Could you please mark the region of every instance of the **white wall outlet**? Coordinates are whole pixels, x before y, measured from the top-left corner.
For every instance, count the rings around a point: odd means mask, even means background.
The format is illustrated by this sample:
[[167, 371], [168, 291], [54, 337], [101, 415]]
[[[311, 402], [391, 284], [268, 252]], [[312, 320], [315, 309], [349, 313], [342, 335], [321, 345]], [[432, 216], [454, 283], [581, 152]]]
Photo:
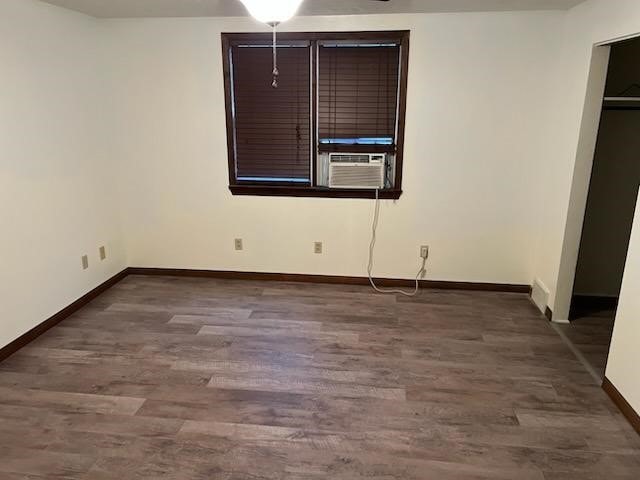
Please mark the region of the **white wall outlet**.
[[323, 243], [321, 242], [314, 242], [314, 253], [317, 254], [322, 254], [323, 250]]
[[83, 270], [89, 269], [88, 268], [89, 266], [88, 255], [83, 255], [81, 258], [82, 266]]
[[236, 238], [234, 242], [236, 252], [237, 251], [242, 251], [243, 249], [243, 240], [240, 238]]
[[424, 259], [427, 259], [429, 255], [429, 246], [424, 245], [420, 247], [420, 257]]
[[99, 249], [99, 256], [101, 261], [102, 261], [106, 259], [106, 250], [105, 246], [101, 246]]

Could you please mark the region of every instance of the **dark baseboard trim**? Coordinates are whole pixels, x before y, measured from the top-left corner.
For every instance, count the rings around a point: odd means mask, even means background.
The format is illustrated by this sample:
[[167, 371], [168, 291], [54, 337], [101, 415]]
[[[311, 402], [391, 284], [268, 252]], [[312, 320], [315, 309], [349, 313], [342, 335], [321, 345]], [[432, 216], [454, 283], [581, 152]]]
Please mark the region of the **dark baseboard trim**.
[[[194, 277], [262, 281], [272, 281], [361, 285], [369, 285], [368, 277], [297, 274], [209, 270], [160, 268], [148, 268], [132, 267], [128, 269], [128, 274], [143, 275]], [[419, 287], [425, 288], [484, 291], [518, 293], [528, 293], [530, 289], [528, 285], [469, 282], [435, 281], [430, 280], [419, 280]], [[414, 287], [414, 280], [381, 278], [375, 278], [376, 285], [387, 287]]]
[[553, 313], [551, 309], [547, 306], [544, 314], [548, 321], [552, 321], [553, 315]]
[[603, 389], [611, 399], [638, 434], [640, 434], [640, 416], [626, 400], [609, 379], [605, 377], [602, 386]]
[[[204, 270], [130, 267], [118, 273], [24, 334], [0, 349], [0, 361], [4, 360], [48, 330], [58, 324], [130, 274], [139, 275], [151, 275], [216, 278], [229, 279], [287, 281], [292, 282], [324, 283], [362, 285], [368, 284], [368, 279], [364, 277], [356, 277], [292, 274], [222, 271]], [[431, 281], [420, 280], [420, 286], [424, 288], [441, 288], [465, 290], [528, 293], [531, 287], [523, 285], [463, 282]], [[640, 416], [626, 400], [606, 376], [601, 386], [636, 431], [640, 434]], [[379, 284], [385, 286], [413, 286], [412, 280], [392, 279], [375, 279]], [[551, 309], [547, 306], [545, 315], [550, 321], [552, 316]]]
[[16, 339], [4, 347], [0, 348], [0, 361], [4, 360], [48, 330], [83, 307], [102, 293], [123, 279], [128, 275], [128, 269], [125, 269], [107, 280], [78, 299], [52, 316], [47, 319]]
[[[365, 277], [359, 277], [295, 274], [244, 272], [207, 270], [129, 267], [118, 273], [55, 314], [33, 328], [10, 343], [0, 349], [0, 362], [7, 358], [48, 330], [52, 328], [129, 275], [147, 275], [212, 278], [244, 280], [257, 280], [335, 284], [368, 285], [370, 281]], [[521, 293], [528, 293], [531, 288], [527, 285], [464, 282], [420, 280], [419, 287], [426, 288]], [[411, 280], [397, 279], [379, 279], [374, 279], [378, 285], [386, 287], [413, 287], [415, 283]]]

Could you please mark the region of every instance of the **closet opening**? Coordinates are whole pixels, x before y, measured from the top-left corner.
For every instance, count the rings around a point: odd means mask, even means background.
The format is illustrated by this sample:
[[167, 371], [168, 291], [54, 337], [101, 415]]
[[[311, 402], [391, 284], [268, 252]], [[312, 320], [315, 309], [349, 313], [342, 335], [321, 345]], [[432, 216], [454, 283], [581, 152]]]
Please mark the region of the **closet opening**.
[[640, 37], [611, 45], [609, 62], [601, 116], [591, 174], [574, 280], [569, 313], [570, 323], [560, 327], [601, 378], [604, 374], [625, 265], [640, 181], [640, 61]]

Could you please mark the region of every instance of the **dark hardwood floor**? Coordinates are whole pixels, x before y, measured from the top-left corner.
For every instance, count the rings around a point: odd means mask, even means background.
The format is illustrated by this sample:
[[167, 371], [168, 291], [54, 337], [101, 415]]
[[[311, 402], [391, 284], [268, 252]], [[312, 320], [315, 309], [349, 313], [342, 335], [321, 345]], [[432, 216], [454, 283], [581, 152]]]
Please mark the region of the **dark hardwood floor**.
[[612, 337], [615, 317], [615, 309], [608, 309], [599, 311], [586, 313], [582, 316], [571, 321], [571, 324], [559, 324], [558, 326], [564, 333], [567, 338], [582, 354], [586, 360], [600, 377], [604, 378], [609, 349]]
[[183, 278], [130, 276], [0, 365], [0, 479], [128, 479], [317, 480], [321, 479], [428, 480], [553, 480], [640, 479], [640, 439], [559, 337], [522, 294], [424, 290], [415, 298], [376, 295], [367, 287]]

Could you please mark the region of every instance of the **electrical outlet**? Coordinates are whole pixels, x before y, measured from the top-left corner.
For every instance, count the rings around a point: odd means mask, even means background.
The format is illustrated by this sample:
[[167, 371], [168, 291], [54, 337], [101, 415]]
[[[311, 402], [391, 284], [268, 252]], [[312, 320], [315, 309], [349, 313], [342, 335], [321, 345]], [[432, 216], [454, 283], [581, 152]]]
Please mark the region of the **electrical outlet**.
[[88, 257], [87, 255], [83, 255], [81, 258], [83, 271], [84, 270], [88, 269], [89, 265]]
[[102, 261], [106, 259], [106, 250], [105, 246], [101, 246], [99, 249], [99, 256]]
[[234, 242], [236, 251], [242, 251], [243, 249], [243, 240], [239, 238], [236, 238]]
[[317, 254], [322, 254], [323, 250], [323, 246], [322, 242], [314, 242], [314, 253]]
[[429, 255], [429, 246], [424, 245], [420, 247], [420, 257], [424, 259], [427, 259]]

